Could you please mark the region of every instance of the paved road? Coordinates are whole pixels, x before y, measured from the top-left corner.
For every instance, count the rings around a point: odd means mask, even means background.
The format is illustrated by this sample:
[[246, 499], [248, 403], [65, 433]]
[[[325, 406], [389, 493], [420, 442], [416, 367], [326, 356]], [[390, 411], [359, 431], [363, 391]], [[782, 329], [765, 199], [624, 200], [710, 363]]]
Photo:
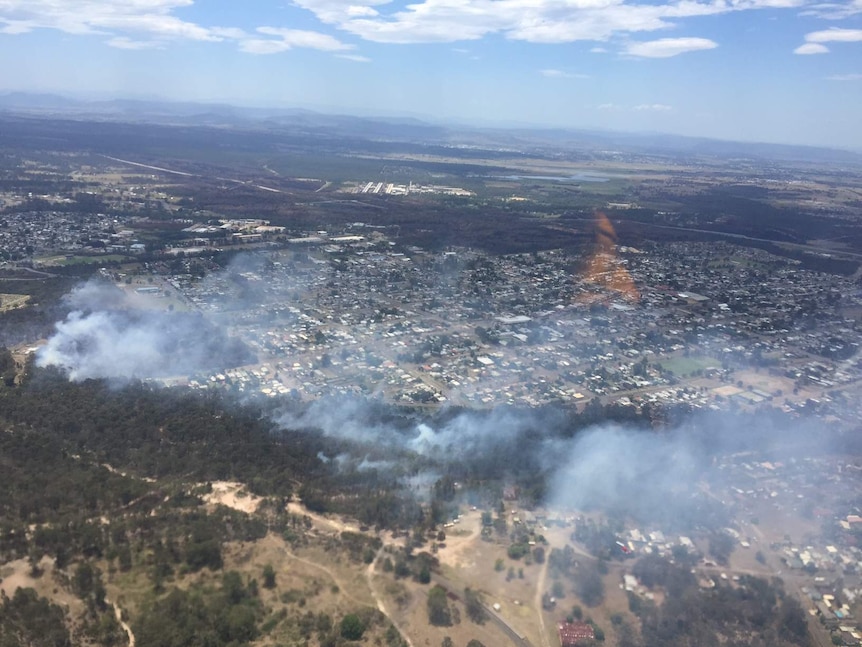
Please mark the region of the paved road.
[[[174, 175], [189, 177], [205, 178], [206, 176], [199, 174], [174, 170], [162, 167], [150, 165], [119, 158], [113, 157], [106, 155], [101, 155], [107, 159], [132, 166]], [[247, 185], [265, 191], [277, 193], [288, 193], [282, 190], [252, 183], [252, 180], [239, 180], [231, 178], [216, 176], [214, 179], [225, 182], [229, 182], [238, 185]]]

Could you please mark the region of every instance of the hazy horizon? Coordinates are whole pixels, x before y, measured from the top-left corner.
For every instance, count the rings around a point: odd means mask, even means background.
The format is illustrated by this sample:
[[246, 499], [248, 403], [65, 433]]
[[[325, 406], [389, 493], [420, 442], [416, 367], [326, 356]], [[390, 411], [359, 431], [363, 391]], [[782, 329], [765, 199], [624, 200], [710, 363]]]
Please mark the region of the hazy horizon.
[[[86, 108], [94, 108], [93, 117], [100, 114], [96, 108], [101, 104], [123, 102], [160, 105], [166, 108], [173, 106], [198, 106], [202, 109], [215, 108], [228, 108], [240, 111], [281, 113], [302, 112], [335, 118], [353, 118], [382, 121], [413, 120], [420, 125], [458, 130], [530, 132], [559, 131], [573, 133], [591, 133], [616, 137], [679, 137], [728, 144], [799, 147], [843, 152], [862, 155], [862, 144], [855, 146], [847, 144], [817, 144], [794, 141], [775, 141], [763, 139], [744, 139], [672, 132], [652, 129], [637, 130], [623, 127], [566, 125], [502, 119], [481, 119], [437, 117], [429, 113], [367, 109], [353, 109], [331, 105], [301, 104], [270, 105], [217, 99], [209, 101], [183, 100], [154, 95], [114, 95], [105, 93], [33, 92], [26, 90], [0, 90], [0, 115], [5, 109], [12, 113], [31, 113], [56, 117], [63, 113], [63, 108], [39, 107], [26, 101], [41, 98], [53, 98], [80, 104], [81, 116], [87, 116]], [[4, 108], [1, 100], [18, 95], [23, 101], [20, 107]], [[118, 119], [134, 122], [137, 117], [143, 117], [141, 123], [147, 123], [146, 114], [142, 108], [141, 115], [118, 114]]]
[[0, 53], [15, 66], [7, 66], [0, 91], [159, 96], [175, 101], [220, 102], [267, 106], [319, 106], [339, 112], [429, 115], [436, 119], [473, 123], [493, 117], [497, 123], [523, 123], [566, 128], [656, 132], [737, 141], [754, 141], [862, 149], [859, 109], [862, 99], [862, 0], [823, 3], [812, 0], [738, 0], [734, 2], [679, 0], [643, 3], [619, 0], [526, 3], [521, 0], [422, 1], [412, 4], [379, 0], [298, 0], [290, 5], [269, 0], [241, 7], [221, 0], [66, 1], [62, 5], [46, 0], [10, 0], [0, 5]]

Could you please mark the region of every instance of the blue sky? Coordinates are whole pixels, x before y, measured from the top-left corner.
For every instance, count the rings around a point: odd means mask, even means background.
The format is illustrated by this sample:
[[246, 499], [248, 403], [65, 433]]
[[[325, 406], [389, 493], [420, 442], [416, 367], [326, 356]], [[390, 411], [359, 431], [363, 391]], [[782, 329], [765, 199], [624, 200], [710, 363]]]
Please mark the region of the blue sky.
[[254, 106], [308, 107], [332, 112], [412, 116], [489, 125], [521, 124], [673, 133], [730, 139], [862, 148], [862, 0], [410, 0], [64, 0], [0, 0], [0, 91], [56, 92], [82, 97], [144, 97], [199, 101], [221, 101]]

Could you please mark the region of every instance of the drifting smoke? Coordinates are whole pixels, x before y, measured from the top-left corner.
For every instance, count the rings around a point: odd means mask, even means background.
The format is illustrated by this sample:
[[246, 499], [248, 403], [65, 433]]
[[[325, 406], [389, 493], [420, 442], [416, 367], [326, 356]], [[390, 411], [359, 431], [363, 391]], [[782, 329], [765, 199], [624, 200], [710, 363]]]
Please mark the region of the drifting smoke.
[[401, 433], [394, 425], [381, 420], [383, 407], [360, 398], [346, 397], [324, 397], [312, 402], [300, 412], [290, 411], [283, 411], [276, 415], [276, 422], [283, 428], [316, 430], [326, 436], [348, 441], [358, 445], [376, 445], [394, 447], [400, 443]]
[[679, 528], [727, 526], [732, 516], [715, 492], [723, 492], [732, 482], [723, 465], [726, 461], [790, 460], [825, 453], [841, 453], [836, 436], [819, 427], [815, 422], [792, 419], [781, 414], [693, 413], [675, 428], [662, 430], [607, 423], [580, 428], [578, 418], [553, 409], [515, 409], [502, 407], [488, 411], [449, 411], [429, 420], [407, 415], [397, 417], [384, 405], [355, 398], [344, 400], [332, 398], [311, 403], [301, 413], [283, 414], [276, 419], [285, 427], [306, 429], [340, 441], [341, 453], [330, 461], [341, 471], [375, 470], [396, 476], [408, 490], [420, 482], [426, 491], [443, 474], [462, 482], [485, 483], [541, 484], [538, 502], [560, 510], [596, 510]]
[[649, 430], [626, 428], [615, 425], [604, 425], [585, 430], [565, 444], [554, 443], [560, 458], [548, 478], [548, 504], [554, 508], [574, 510], [601, 510], [615, 514], [685, 526], [708, 524], [723, 514], [714, 500], [704, 496], [705, 489], [720, 476], [714, 466], [712, 453], [679, 430], [659, 434]]
[[103, 311], [114, 310], [128, 305], [128, 298], [125, 292], [105, 282], [96, 280], [91, 280], [76, 287], [63, 298], [64, 303], [74, 311]]
[[261, 275], [276, 269], [269, 257], [252, 254], [238, 254], [224, 270], [210, 273], [203, 279], [200, 290], [220, 297], [212, 300], [213, 311], [206, 314], [173, 312], [153, 309], [152, 302], [104, 281], [92, 280], [79, 286], [64, 298], [64, 303], [72, 312], [55, 325], [55, 333], [38, 353], [37, 365], [63, 368], [72, 380], [99, 378], [128, 380], [167, 377], [186, 377], [197, 373], [257, 362], [256, 357], [242, 342], [226, 333], [227, 326], [231, 323], [278, 319], [285, 321], [293, 317], [287, 307], [293, 297], [298, 298], [302, 288], [281, 272], [279, 282], [261, 280]]
[[[489, 411], [442, 410], [429, 419], [374, 401], [359, 398], [325, 397], [305, 405], [293, 403], [271, 415], [283, 427], [326, 436], [332, 443], [318, 458], [340, 472], [378, 472], [394, 478], [407, 489], [427, 491], [442, 474], [462, 482], [526, 484], [533, 500], [557, 507], [582, 510], [601, 509], [644, 518], [663, 519], [689, 525], [716, 522], [718, 502], [709, 492], [710, 484], [722, 484], [716, 457], [742, 452], [773, 456], [782, 453], [834, 450], [824, 430], [783, 416], [721, 413], [692, 415], [678, 427], [660, 432], [608, 424], [584, 428], [584, 419], [561, 410], [500, 407]], [[56, 332], [37, 356], [38, 366], [57, 366], [67, 371], [70, 379], [105, 378], [140, 378], [181, 375], [252, 361], [247, 350], [204, 316], [136, 309], [131, 296], [110, 285], [91, 281], [72, 292], [65, 301], [73, 311], [56, 326]], [[254, 316], [251, 303], [284, 303], [284, 293], [267, 293], [267, 282], [248, 279], [261, 268], [254, 264], [210, 279], [231, 284], [250, 307], [241, 309], [244, 316]], [[600, 221], [600, 251], [595, 280], [623, 295], [638, 297], [630, 277], [607, 257], [611, 250], [612, 229], [606, 219]]]
[[588, 429], [562, 448], [564, 459], [559, 469], [552, 478], [552, 491], [557, 504], [578, 509], [601, 507], [618, 508], [623, 501], [631, 502], [637, 507], [643, 507], [658, 493], [665, 502], [681, 493], [689, 493], [692, 487], [704, 474], [705, 466], [688, 446], [673, 435], [660, 435], [613, 426]]
[[362, 446], [368, 445], [384, 449], [388, 452], [407, 452], [448, 462], [479, 457], [497, 447], [507, 445], [540, 425], [558, 424], [562, 419], [561, 414], [517, 409], [499, 408], [486, 412], [464, 411], [452, 416], [443, 416], [440, 422], [419, 420], [412, 416], [392, 416], [390, 407], [360, 398], [345, 398], [327, 397], [312, 402], [301, 412], [284, 412], [275, 418], [282, 427], [297, 429], [314, 429], [327, 436]]
[[56, 366], [66, 371], [71, 379], [76, 381], [91, 378], [126, 379], [141, 379], [169, 376], [186, 376], [209, 368], [250, 362], [254, 359], [241, 343], [232, 339], [200, 315], [136, 309], [135, 305], [121, 289], [96, 281], [91, 281], [73, 290], [64, 300], [72, 310], [64, 320], [56, 324], [55, 333], [37, 355], [37, 366]]
[[677, 427], [659, 432], [605, 424], [585, 430], [566, 443], [552, 442], [561, 458], [550, 471], [547, 503], [554, 507], [579, 510], [597, 509], [646, 520], [659, 521], [678, 528], [699, 526], [716, 527], [729, 522], [724, 503], [716, 493], [739, 483], [726, 467], [748, 461], [790, 461], [807, 470], [822, 469], [804, 461], [814, 456], [843, 455], [850, 448], [849, 439], [836, 430], [826, 429], [814, 420], [795, 419], [779, 414], [712, 412], [692, 414]]

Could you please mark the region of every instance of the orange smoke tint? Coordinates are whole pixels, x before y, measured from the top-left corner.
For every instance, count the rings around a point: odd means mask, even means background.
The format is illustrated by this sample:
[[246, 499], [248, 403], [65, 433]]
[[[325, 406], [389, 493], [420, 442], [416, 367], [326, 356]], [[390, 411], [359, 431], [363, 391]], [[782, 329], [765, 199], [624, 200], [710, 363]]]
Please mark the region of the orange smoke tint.
[[616, 293], [628, 300], [635, 301], [639, 300], [639, 294], [631, 277], [617, 253], [617, 239], [615, 231], [610, 221], [604, 213], [597, 211], [595, 224], [596, 232], [596, 242], [594, 252], [587, 261], [584, 279], [588, 282], [612, 292]]

